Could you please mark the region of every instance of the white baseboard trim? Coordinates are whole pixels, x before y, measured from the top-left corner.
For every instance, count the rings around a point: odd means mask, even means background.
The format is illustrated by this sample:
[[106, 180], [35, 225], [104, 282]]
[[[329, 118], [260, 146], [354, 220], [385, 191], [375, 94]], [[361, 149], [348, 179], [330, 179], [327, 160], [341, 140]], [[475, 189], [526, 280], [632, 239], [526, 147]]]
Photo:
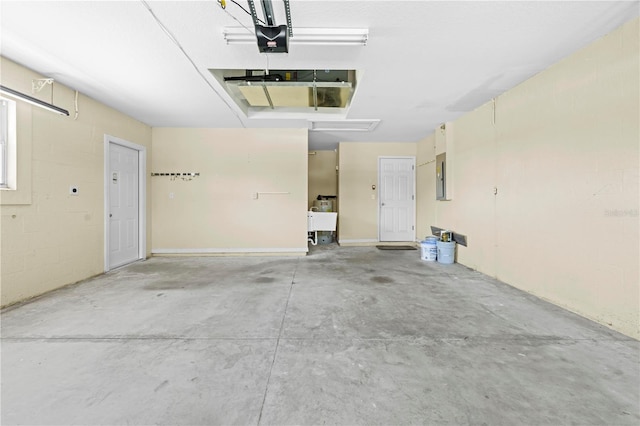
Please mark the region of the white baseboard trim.
[[165, 254], [169, 255], [173, 254], [182, 255], [213, 254], [285, 254], [289, 253], [294, 254], [303, 254], [308, 252], [308, 247], [299, 248], [153, 248], [150, 253], [160, 255]]
[[376, 239], [339, 239], [338, 242], [339, 245], [369, 245], [378, 244], [380, 240]]

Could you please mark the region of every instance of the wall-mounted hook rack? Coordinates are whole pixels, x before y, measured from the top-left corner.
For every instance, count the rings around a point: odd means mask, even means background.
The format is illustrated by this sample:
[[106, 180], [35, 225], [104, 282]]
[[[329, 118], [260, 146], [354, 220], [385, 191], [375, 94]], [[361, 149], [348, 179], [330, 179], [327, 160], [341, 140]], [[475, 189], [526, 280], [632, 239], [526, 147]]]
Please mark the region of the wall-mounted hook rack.
[[170, 177], [172, 181], [178, 178], [179, 178], [186, 181], [192, 180], [193, 178], [201, 176], [199, 172], [178, 172], [180, 173], [172, 172], [162, 172], [158, 173], [156, 172], [152, 172], [151, 175], [152, 177], [163, 176]]

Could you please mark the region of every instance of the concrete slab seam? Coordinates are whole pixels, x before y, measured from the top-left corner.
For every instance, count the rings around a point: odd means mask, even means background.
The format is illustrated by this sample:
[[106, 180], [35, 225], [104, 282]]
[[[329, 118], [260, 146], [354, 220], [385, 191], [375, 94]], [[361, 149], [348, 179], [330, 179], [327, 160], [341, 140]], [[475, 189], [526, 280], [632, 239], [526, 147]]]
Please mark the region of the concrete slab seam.
[[270, 381], [273, 369], [277, 356], [279, 345], [281, 338], [283, 330], [288, 308], [290, 302], [293, 286], [295, 282], [295, 278], [296, 274], [299, 264], [299, 260], [297, 260], [294, 269], [290, 287], [288, 293], [282, 318], [274, 352], [274, 355], [270, 366], [264, 393], [262, 401], [258, 418], [257, 425], [260, 425], [263, 413], [265, 403], [269, 388]]

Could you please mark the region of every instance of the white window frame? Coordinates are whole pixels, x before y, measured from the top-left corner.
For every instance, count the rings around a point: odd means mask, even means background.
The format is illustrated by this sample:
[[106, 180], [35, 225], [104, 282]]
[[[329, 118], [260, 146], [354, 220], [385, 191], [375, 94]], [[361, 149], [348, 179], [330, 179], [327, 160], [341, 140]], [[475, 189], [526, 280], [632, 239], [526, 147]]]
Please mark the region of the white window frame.
[[0, 97], [0, 190], [17, 190], [17, 152], [16, 123], [16, 102], [12, 100]]

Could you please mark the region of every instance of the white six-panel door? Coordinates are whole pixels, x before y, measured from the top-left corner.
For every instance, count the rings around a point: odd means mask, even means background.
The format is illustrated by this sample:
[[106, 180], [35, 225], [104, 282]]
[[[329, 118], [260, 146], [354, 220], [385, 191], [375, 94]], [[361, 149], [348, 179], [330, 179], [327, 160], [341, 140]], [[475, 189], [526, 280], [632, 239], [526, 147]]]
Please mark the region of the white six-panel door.
[[379, 240], [388, 242], [395, 241], [415, 241], [415, 158], [406, 158], [380, 157], [379, 162]]
[[139, 188], [139, 154], [137, 150], [110, 142], [109, 147], [109, 213], [109, 267], [114, 268], [135, 261], [139, 259], [139, 198], [138, 194]]

